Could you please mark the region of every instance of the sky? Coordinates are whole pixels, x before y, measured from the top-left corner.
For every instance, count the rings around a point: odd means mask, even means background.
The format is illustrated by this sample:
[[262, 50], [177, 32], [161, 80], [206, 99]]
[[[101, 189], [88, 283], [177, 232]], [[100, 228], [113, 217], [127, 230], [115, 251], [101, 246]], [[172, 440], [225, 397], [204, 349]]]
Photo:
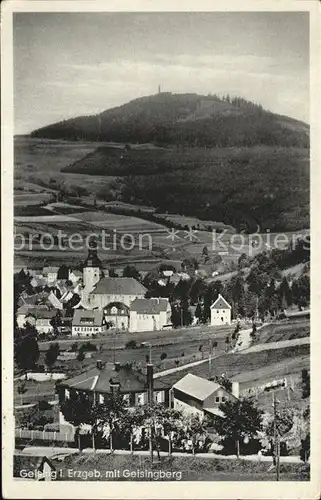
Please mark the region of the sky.
[[95, 114], [139, 97], [158, 93], [159, 84], [162, 91], [177, 93], [220, 94], [238, 95], [261, 104], [265, 109], [301, 120], [309, 123], [309, 12], [275, 12], [135, 13], [14, 13], [14, 104], [15, 134], [23, 134], [45, 125], [76, 116]]

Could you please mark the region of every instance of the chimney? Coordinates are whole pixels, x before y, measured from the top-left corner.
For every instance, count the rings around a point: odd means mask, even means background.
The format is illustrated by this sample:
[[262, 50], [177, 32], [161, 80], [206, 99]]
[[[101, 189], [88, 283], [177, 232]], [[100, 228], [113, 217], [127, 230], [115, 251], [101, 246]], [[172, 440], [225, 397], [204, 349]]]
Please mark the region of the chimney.
[[239, 398], [239, 382], [232, 382], [232, 394], [237, 398]]
[[111, 378], [109, 379], [110, 393], [113, 394], [120, 391], [120, 382]]
[[120, 361], [119, 363], [118, 361], [114, 363], [114, 368], [116, 372], [119, 372], [120, 368]]
[[104, 369], [105, 366], [105, 362], [101, 360], [97, 360], [96, 365], [97, 369], [101, 370]]
[[151, 404], [153, 403], [153, 364], [149, 363], [147, 365], [147, 387], [148, 403]]

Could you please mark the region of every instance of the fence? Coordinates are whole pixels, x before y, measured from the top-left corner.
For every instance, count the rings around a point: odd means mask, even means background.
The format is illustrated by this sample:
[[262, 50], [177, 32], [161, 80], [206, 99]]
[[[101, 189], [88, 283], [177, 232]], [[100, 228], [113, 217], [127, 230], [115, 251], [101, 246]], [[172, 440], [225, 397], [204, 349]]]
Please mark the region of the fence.
[[23, 429], [19, 428], [15, 430], [15, 437], [22, 439], [28, 439], [35, 440], [33, 439], [53, 441], [66, 442], [74, 442], [74, 433], [69, 432], [47, 431], [35, 430]]

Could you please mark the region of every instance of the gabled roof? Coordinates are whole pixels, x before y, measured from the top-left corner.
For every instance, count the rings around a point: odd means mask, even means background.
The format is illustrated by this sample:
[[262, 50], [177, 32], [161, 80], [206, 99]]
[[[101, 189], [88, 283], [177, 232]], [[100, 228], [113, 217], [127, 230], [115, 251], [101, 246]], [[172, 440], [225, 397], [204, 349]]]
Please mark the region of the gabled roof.
[[47, 310], [36, 308], [32, 308], [34, 309], [29, 309], [27, 316], [33, 315], [36, 319], [51, 319], [56, 316], [57, 312], [57, 310]]
[[119, 295], [145, 295], [147, 289], [140, 283], [136, 279], [124, 277], [125, 278], [121, 278], [103, 277], [97, 284], [94, 288], [91, 293], [94, 294]]
[[130, 310], [138, 313], [139, 314], [158, 314], [161, 312], [166, 312], [169, 304], [168, 300], [164, 298], [150, 298], [148, 299], [145, 298], [141, 299], [136, 299], [131, 303]]
[[211, 305], [211, 309], [221, 309], [232, 308], [220, 293], [219, 295], [215, 302]]
[[178, 390], [200, 401], [204, 401], [205, 399], [216, 391], [222, 386], [216, 383], [189, 373], [186, 375], [175, 384], [174, 383], [173, 388]]
[[[147, 390], [147, 380], [146, 375], [139, 373], [133, 369], [131, 370], [120, 367], [117, 372], [113, 364], [107, 364], [104, 368], [100, 369], [95, 367], [76, 376], [62, 381], [57, 385], [69, 388], [73, 388], [76, 390], [93, 391], [101, 393], [110, 393], [110, 382], [116, 383], [120, 383], [120, 392], [124, 393], [133, 392], [143, 392]], [[160, 380], [154, 378], [154, 390], [163, 390], [170, 387]]]
[[105, 314], [112, 315], [112, 310], [115, 306], [117, 308], [117, 312], [116, 315], [119, 314], [124, 314], [124, 313], [128, 315], [129, 313], [129, 307], [123, 303], [121, 302], [112, 302], [110, 303], [104, 307]]
[[104, 317], [103, 312], [102, 310], [89, 310], [75, 309], [73, 318], [72, 322], [72, 326], [102, 326], [103, 321]]

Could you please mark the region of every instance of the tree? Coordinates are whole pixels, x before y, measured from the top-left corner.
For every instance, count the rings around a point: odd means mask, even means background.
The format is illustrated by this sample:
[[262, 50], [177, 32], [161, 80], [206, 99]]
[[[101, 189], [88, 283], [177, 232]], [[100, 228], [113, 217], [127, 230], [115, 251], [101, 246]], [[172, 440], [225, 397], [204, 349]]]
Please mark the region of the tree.
[[203, 314], [202, 307], [200, 302], [198, 302], [195, 310], [195, 317], [199, 320], [197, 321], [201, 321]]
[[23, 405], [23, 394], [25, 394], [26, 393], [28, 389], [26, 387], [26, 383], [24, 382], [22, 383], [20, 382], [17, 387], [17, 391], [20, 396], [21, 400], [21, 405]]
[[141, 276], [135, 266], [131, 265], [128, 265], [124, 268], [123, 273], [123, 277], [131, 277], [139, 281], [141, 280]]
[[57, 312], [55, 316], [50, 320], [50, 324], [53, 328], [54, 333], [57, 334], [58, 332], [58, 326], [59, 328], [62, 324], [61, 312], [58, 309]]
[[55, 343], [51, 344], [46, 352], [45, 357], [45, 362], [47, 366], [49, 371], [50, 371], [55, 363], [60, 352], [59, 344], [58, 343]]
[[274, 413], [270, 417], [267, 421], [264, 427], [264, 432], [266, 436], [270, 442], [271, 449], [274, 457], [274, 461], [276, 461], [276, 455], [275, 440], [276, 436], [280, 438], [284, 437], [291, 429], [293, 426], [293, 418], [294, 416], [292, 408], [281, 408], [279, 409], [275, 409]]
[[256, 436], [257, 432], [261, 431], [262, 427], [262, 419], [263, 411], [258, 408], [253, 400], [249, 399], [238, 399], [234, 401], [228, 401], [220, 404], [219, 409], [224, 413], [225, 418], [215, 415], [212, 418], [212, 423], [214, 428], [219, 435], [226, 440], [230, 440], [234, 443], [237, 457], [239, 456], [240, 450], [240, 441], [246, 438], [252, 438]]
[[309, 431], [304, 439], [301, 439], [300, 458], [302, 461], [306, 462], [309, 460], [310, 454], [310, 433]]
[[304, 399], [310, 396], [310, 374], [308, 370], [306, 369], [302, 369], [301, 375], [302, 385], [302, 398]]
[[83, 350], [81, 350], [78, 352], [77, 359], [78, 361], [82, 362], [85, 358], [85, 354]]
[[232, 390], [232, 383], [224, 374], [221, 376], [215, 376], [214, 378], [215, 382], [216, 382], [223, 387], [229, 392], [233, 391]]
[[14, 357], [18, 367], [25, 371], [33, 369], [39, 358], [40, 354], [37, 339], [37, 332], [36, 328], [28, 323], [26, 323], [25, 327], [21, 329], [15, 329]]
[[292, 293], [287, 279], [285, 275], [282, 281], [278, 290], [279, 298], [280, 296], [280, 301], [282, 305], [282, 309], [287, 309], [288, 306], [292, 305]]

